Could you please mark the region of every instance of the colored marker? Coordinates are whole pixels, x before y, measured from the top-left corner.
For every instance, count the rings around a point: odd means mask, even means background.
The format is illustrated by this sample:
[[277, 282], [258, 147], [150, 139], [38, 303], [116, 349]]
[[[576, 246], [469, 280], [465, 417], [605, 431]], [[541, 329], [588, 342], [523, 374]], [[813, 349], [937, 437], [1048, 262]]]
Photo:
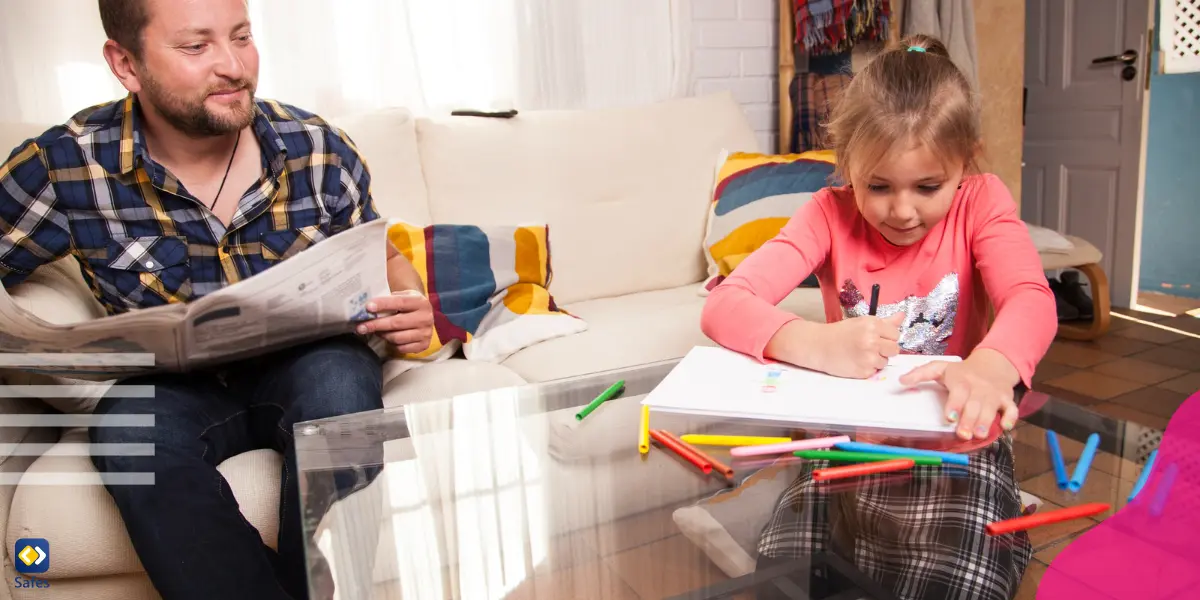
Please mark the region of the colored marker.
[[1157, 449], [1151, 452], [1143, 469], [1139, 477], [1136, 481], [1133, 489], [1128, 497], [1127, 502], [1132, 502], [1147, 482], [1152, 470], [1157, 454]]
[[942, 464], [942, 459], [938, 457], [910, 455], [899, 455], [829, 450], [802, 450], [794, 452], [795, 456], [810, 460], [827, 460], [837, 462], [875, 462], [898, 459], [912, 459], [915, 465], [922, 466], [938, 466]]
[[844, 436], [839, 436], [798, 440], [774, 444], [754, 445], [731, 448], [730, 455], [737, 457], [746, 457], [788, 453], [800, 450], [808, 450], [831, 447], [840, 442], [850, 442], [850, 437]]
[[789, 437], [771, 437], [749, 436], [719, 435], [693, 434], [686, 434], [681, 436], [682, 440], [690, 444], [697, 445], [732, 447], [785, 443], [793, 440]]
[[1036, 527], [1095, 515], [1109, 510], [1110, 505], [1103, 503], [1089, 503], [1072, 507], [1049, 511], [1039, 511], [1034, 514], [991, 523], [986, 526], [987, 533], [992, 536], [1030, 529]]
[[604, 391], [578, 413], [575, 415], [576, 419], [580, 421], [587, 416], [603, 403], [617, 396], [624, 388], [625, 382], [622, 380], [615, 383]]
[[731, 481], [734, 475], [734, 470], [730, 467], [717, 460], [710, 455], [696, 448], [691, 446], [680, 440], [680, 443], [684, 445], [687, 449], [712, 465], [714, 471], [718, 472]]
[[885, 460], [877, 462], [863, 463], [845, 466], [817, 469], [812, 472], [812, 480], [818, 482], [851, 477], [911, 469], [915, 463], [911, 458]]
[[884, 475], [879, 477], [834, 483], [830, 483], [822, 486], [822, 491], [828, 494], [860, 490], [874, 490], [901, 485], [910, 484], [913, 479], [910, 473], [902, 473], [898, 474]]
[[642, 405], [638, 442], [639, 452], [642, 454], [647, 454], [650, 448], [649, 437], [649, 405]]
[[876, 314], [880, 289], [880, 284], [876, 283], [872, 287], [869, 309], [869, 316], [875, 316]]
[[709, 474], [713, 469], [712, 464], [706, 461], [698, 455], [690, 450], [679, 440], [667, 432], [661, 430], [651, 429], [649, 432], [652, 438], [678, 455], [694, 465], [698, 468], [705, 474]]
[[1068, 478], [1062, 454], [1057, 435], [1053, 430], [1046, 430], [1046, 438], [1054, 471], [1057, 487], [1060, 489], [1067, 489]]
[[1091, 433], [1089, 437], [1071, 478], [1067, 484], [1067, 489], [1072, 492], [1078, 492], [1083, 486], [1100, 441], [1100, 437], [1098, 433]]
[[920, 449], [855, 442], [843, 442], [835, 445], [839, 450], [884, 454], [891, 454], [909, 456], [935, 456], [941, 458], [944, 464], [969, 465], [969, 455]]
[[1165, 508], [1170, 489], [1176, 477], [1178, 470], [1176, 464], [1172, 463], [1167, 468], [1162, 478], [1157, 485], [1155, 493], [1150, 509], [1150, 514], [1155, 517], [1160, 516]]

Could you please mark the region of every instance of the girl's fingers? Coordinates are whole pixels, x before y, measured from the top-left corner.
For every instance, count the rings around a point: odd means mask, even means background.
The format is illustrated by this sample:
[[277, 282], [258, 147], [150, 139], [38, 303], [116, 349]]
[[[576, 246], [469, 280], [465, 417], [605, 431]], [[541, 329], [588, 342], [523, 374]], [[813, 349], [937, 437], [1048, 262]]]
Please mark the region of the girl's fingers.
[[948, 387], [948, 394], [945, 408], [947, 421], [953, 423], [960, 423], [960, 429], [964, 413], [964, 408], [969, 398], [969, 391], [961, 385], [953, 385]]
[[[970, 397], [970, 391], [965, 389], [961, 392], [965, 398], [964, 405], [962, 409], [962, 417], [957, 432], [960, 438], [966, 440], [970, 440], [977, 435], [976, 430], [979, 424], [979, 418], [982, 411], [981, 402], [976, 398]], [[986, 428], [983, 435], [986, 436]], [[953, 397], [953, 389], [951, 393]]]
[[1018, 418], [1018, 408], [1014, 401], [1010, 397], [1002, 405], [1002, 411], [1001, 426], [1003, 430], [1010, 431], [1014, 428]]

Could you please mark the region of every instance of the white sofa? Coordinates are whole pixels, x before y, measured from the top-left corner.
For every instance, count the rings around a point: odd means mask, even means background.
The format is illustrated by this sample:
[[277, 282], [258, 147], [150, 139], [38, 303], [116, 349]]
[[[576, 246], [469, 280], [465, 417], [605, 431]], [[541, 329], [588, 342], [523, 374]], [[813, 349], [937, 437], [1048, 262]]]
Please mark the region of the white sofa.
[[[509, 120], [471, 117], [415, 118], [400, 108], [332, 120], [353, 138], [373, 172], [373, 193], [381, 214], [421, 225], [437, 223], [508, 225], [537, 222], [549, 223], [554, 275], [551, 291], [557, 303], [587, 321], [588, 331], [539, 343], [496, 365], [455, 359], [399, 373], [385, 365], [385, 404], [391, 406], [529, 382], [539, 382], [680, 357], [694, 345], [711, 343], [698, 328], [703, 298], [698, 292], [707, 272], [701, 250], [717, 156], [722, 149], [757, 150], [756, 138], [737, 103], [726, 93], [638, 107], [600, 110], [528, 112]], [[119, 514], [102, 486], [16, 486], [0, 486], [0, 530], [5, 533], [3, 549], [5, 584], [0, 586], [0, 598], [118, 600], [157, 598], [127, 538]], [[9, 293], [28, 309], [51, 321], [68, 322], [102, 315], [70, 258], [45, 268]], [[233, 457], [219, 467], [231, 485], [247, 517], [273, 547], [276, 533], [279, 456], [268, 449]], [[19, 537], [49, 538], [53, 550], [49, 589], [14, 589], [11, 551]], [[0, 456], [0, 473], [94, 472], [87, 456]], [[86, 442], [85, 430], [0, 428], [0, 442]], [[781, 305], [808, 318], [823, 319], [818, 290], [800, 288]], [[51, 409], [87, 410], [58, 400], [0, 400], [4, 414], [24, 414]], [[46, 127], [23, 124], [0, 125], [2, 154]], [[28, 381], [28, 376], [6, 372], [8, 383]]]

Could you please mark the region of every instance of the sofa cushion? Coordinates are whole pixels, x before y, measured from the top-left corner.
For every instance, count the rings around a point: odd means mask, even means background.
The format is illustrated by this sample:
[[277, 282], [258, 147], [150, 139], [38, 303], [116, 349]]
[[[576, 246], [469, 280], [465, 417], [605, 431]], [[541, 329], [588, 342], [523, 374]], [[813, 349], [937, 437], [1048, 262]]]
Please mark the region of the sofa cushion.
[[765, 243], [775, 237], [800, 207], [809, 201], [814, 193], [829, 185], [835, 166], [832, 151], [811, 151], [798, 154], [774, 155], [740, 152], [732, 152], [724, 157], [715, 182], [704, 247], [710, 280], [729, 275], [739, 263]]
[[[529, 381], [544, 381], [606, 370], [624, 368], [647, 363], [682, 358], [693, 346], [714, 344], [700, 330], [700, 316], [705, 299], [696, 294], [696, 284], [669, 289], [581, 302], [564, 307], [589, 323], [588, 331], [570, 336], [546, 341], [517, 353], [502, 363]], [[824, 322], [824, 312], [819, 289], [799, 288], [783, 300], [780, 306], [805, 318]]]
[[756, 137], [737, 102], [727, 93], [674, 100], [644, 106], [591, 110], [534, 111], [508, 119], [461, 117], [418, 119], [417, 128], [422, 165], [429, 191], [430, 209], [435, 222], [504, 225], [534, 222], [548, 224], [554, 232], [555, 281], [551, 290], [561, 303], [674, 287], [701, 280], [705, 271], [701, 246], [716, 163], [722, 148], [757, 149]]
[[[54, 546], [52, 566], [45, 578], [53, 580], [80, 577], [135, 573], [143, 571], [115, 504], [104, 487], [89, 458], [85, 456], [57, 455], [65, 444], [88, 443], [86, 429], [78, 428], [67, 431], [56, 446], [37, 459], [26, 472], [26, 477], [40, 473], [75, 473], [88, 484], [72, 485], [21, 485], [17, 487], [10, 513], [5, 542], [10, 549], [20, 537], [38, 537], [50, 540], [72, 540]], [[278, 493], [282, 463], [280, 455], [272, 450], [257, 450], [232, 457], [217, 468], [228, 481], [245, 517], [256, 528], [268, 546], [275, 547], [278, 530]]]
[[397, 355], [399, 359], [424, 359], [442, 354], [450, 347], [461, 347], [467, 359], [498, 362], [519, 350], [550, 338], [575, 333], [586, 329], [586, 323], [558, 308], [548, 290], [552, 276], [549, 231], [545, 225], [479, 227], [474, 225], [439, 224], [423, 227], [395, 221], [388, 229], [388, 237], [394, 247], [412, 262], [434, 311], [434, 328], [429, 347], [419, 354]]
[[427, 190], [418, 155], [415, 126], [411, 113], [404, 108], [390, 108], [328, 119], [330, 123], [342, 129], [351, 139], [366, 162], [371, 174], [371, 192], [378, 212], [385, 218], [395, 218], [422, 225], [431, 224]]

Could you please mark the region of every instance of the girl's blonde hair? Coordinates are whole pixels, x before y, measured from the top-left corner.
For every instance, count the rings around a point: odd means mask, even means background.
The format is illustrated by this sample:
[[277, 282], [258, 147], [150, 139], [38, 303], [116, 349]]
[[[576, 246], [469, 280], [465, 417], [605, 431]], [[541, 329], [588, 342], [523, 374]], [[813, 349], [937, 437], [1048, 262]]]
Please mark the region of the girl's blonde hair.
[[946, 46], [936, 38], [925, 35], [913, 35], [875, 56], [852, 80], [834, 109], [826, 126], [837, 157], [836, 176], [846, 183], [850, 183], [850, 173], [870, 174], [888, 152], [899, 144], [912, 143], [925, 146], [947, 164], [961, 160], [968, 170], [975, 169], [981, 146], [978, 102], [969, 81], [950, 59]]

